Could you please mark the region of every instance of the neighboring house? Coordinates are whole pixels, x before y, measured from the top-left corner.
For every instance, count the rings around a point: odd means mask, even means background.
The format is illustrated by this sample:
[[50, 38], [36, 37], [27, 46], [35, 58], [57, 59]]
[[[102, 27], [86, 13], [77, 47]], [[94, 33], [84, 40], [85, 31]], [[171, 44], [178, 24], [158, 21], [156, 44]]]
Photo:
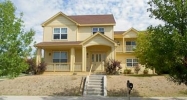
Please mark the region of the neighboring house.
[[104, 61], [107, 59], [115, 59], [121, 62], [123, 69], [128, 68], [132, 68], [138, 64], [138, 59], [133, 55], [133, 50], [136, 46], [136, 42], [137, 34], [139, 33], [136, 29], [132, 28], [126, 31], [114, 31], [114, 27], [116, 23], [114, 18], [112, 14], [108, 15], [78, 15], [68, 16], [61, 12], [60, 12], [55, 15], [43, 23], [42, 22], [43, 32], [43, 42], [36, 44], [35, 46], [37, 49], [37, 54], [36, 61], [38, 65], [41, 61], [42, 54], [41, 51], [43, 48], [44, 52], [44, 60], [47, 64], [47, 71], [51, 71], [55, 72], [59, 71], [82, 72], [86, 72], [90, 70], [91, 65], [93, 65], [92, 71], [97, 71], [101, 72], [105, 70], [104, 67]]

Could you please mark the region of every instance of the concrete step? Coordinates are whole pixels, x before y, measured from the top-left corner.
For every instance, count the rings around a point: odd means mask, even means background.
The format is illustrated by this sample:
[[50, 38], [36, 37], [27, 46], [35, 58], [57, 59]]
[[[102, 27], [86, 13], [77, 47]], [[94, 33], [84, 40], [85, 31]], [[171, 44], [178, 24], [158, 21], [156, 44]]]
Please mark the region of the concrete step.
[[101, 84], [102, 85], [98, 84], [88, 84], [87, 87], [94, 88], [102, 88], [104, 86]]
[[95, 80], [91, 79], [93, 80], [89, 80], [89, 82], [103, 82], [103, 80]]
[[103, 92], [101, 91], [87, 91], [87, 95], [103, 95]]
[[99, 88], [100, 87], [96, 88], [88, 87], [87, 90], [89, 91], [93, 91], [91, 90], [96, 91], [103, 91], [103, 89], [101, 87]]
[[89, 82], [88, 85], [102, 85], [104, 83], [100, 82]]
[[102, 77], [89, 77], [89, 80], [102, 80], [104, 78]]

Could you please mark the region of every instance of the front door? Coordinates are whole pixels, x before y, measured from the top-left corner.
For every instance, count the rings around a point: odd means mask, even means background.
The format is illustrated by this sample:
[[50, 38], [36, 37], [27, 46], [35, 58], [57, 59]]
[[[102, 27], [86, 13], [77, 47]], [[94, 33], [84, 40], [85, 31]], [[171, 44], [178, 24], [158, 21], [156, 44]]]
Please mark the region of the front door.
[[104, 71], [104, 62], [106, 58], [106, 54], [104, 53], [98, 52], [94, 52], [96, 53], [92, 53], [91, 58], [91, 64], [93, 65], [92, 70], [93, 71]]

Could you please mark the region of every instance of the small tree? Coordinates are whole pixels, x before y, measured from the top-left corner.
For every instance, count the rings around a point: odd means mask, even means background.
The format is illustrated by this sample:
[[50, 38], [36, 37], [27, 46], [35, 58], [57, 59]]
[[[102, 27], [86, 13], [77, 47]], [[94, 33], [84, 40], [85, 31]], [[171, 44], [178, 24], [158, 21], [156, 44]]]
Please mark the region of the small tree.
[[119, 70], [122, 69], [121, 64], [120, 66], [121, 62], [113, 59], [108, 59], [110, 60], [105, 61], [105, 68], [106, 74], [110, 75], [114, 75], [118, 74]]
[[28, 66], [25, 60], [29, 55], [30, 57], [30, 51], [31, 53], [32, 49], [30, 45], [33, 41], [33, 37], [35, 33], [35, 31], [31, 29], [30, 31], [26, 32], [24, 30], [23, 20], [21, 19], [23, 15], [21, 12], [20, 17], [18, 17], [15, 15], [16, 9], [12, 2], [9, 0], [1, 0], [0, 5], [0, 75], [5, 75], [10, 77], [14, 77], [18, 76], [21, 72], [25, 71], [28, 67]]

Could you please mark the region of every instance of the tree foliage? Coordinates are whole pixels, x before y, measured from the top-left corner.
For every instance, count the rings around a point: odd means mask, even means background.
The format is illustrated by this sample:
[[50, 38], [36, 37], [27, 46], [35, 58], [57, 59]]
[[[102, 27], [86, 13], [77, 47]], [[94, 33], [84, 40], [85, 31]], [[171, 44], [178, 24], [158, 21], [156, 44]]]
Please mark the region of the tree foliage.
[[150, 7], [147, 11], [151, 12], [150, 17], [158, 19], [163, 21], [165, 23], [164, 24], [156, 26], [149, 26], [146, 34], [140, 34], [138, 37], [137, 43], [137, 48], [135, 51], [135, 53], [139, 59], [140, 63], [145, 65], [150, 68], [154, 68], [158, 71], [162, 71], [165, 70], [169, 71], [170, 77], [171, 80], [180, 84], [183, 83], [187, 86], [187, 1], [185, 0], [151, 0], [147, 3], [151, 6]]
[[16, 10], [12, 2], [8, 0], [4, 0], [6, 1], [0, 2], [0, 75], [9, 75], [10, 77], [14, 77], [19, 75], [20, 73], [24, 71], [28, 68], [28, 64], [26, 62], [26, 57], [28, 57], [29, 56], [32, 49], [31, 48], [29, 45], [33, 42], [33, 37], [35, 33], [35, 31], [31, 29], [29, 30], [31, 31], [26, 32], [22, 29], [24, 28], [23, 23], [22, 17], [23, 15], [21, 12], [20, 17], [16, 17], [15, 12]]

